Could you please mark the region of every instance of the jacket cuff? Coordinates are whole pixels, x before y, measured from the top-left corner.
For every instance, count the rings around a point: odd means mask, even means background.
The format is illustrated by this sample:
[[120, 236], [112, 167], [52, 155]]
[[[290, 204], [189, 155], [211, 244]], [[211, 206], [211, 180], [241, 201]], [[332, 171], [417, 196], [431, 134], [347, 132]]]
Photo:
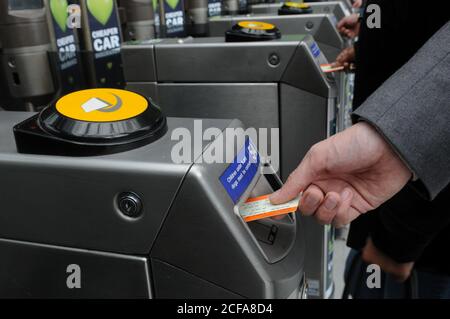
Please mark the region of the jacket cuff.
[[384, 223], [378, 218], [376, 218], [372, 225], [370, 236], [374, 245], [387, 256], [399, 263], [414, 262], [418, 260], [430, 242], [427, 240], [419, 240], [417, 234], [410, 233], [409, 235], [407, 230], [399, 231], [400, 225], [395, 225], [396, 223], [391, 221], [388, 223]]

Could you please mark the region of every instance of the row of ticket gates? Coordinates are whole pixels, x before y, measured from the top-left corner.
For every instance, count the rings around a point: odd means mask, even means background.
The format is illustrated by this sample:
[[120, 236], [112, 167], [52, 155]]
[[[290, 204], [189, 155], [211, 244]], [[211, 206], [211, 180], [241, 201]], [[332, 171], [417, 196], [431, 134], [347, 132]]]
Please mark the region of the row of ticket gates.
[[[327, 73], [323, 68], [349, 44], [336, 29], [337, 21], [351, 13], [351, 5], [345, 1], [280, 3], [192, 0], [182, 1], [44, 0], [9, 0], [0, 2], [0, 203], [0, 255], [0, 297], [125, 298], [308, 298], [329, 298], [333, 296], [333, 253], [334, 229], [291, 213], [281, 220], [265, 219], [247, 223], [240, 216], [239, 209], [248, 198], [268, 194], [278, 189], [298, 164], [311, 146], [348, 126], [352, 99], [352, 75], [347, 73]], [[273, 169], [269, 160], [253, 151], [257, 148], [241, 129], [235, 145], [240, 155], [230, 163], [206, 163], [195, 157], [183, 163], [174, 163], [171, 154], [178, 141], [172, 139], [178, 128], [184, 128], [194, 136], [198, 129], [195, 119], [202, 119], [203, 129], [218, 128], [223, 136], [227, 128], [255, 128], [278, 129], [279, 167]], [[218, 137], [201, 143], [202, 153], [230, 147]], [[79, 284], [70, 285], [75, 269], [81, 277]], [[86, 101], [95, 102], [88, 113]], [[243, 177], [238, 174], [242, 167], [247, 168]]]

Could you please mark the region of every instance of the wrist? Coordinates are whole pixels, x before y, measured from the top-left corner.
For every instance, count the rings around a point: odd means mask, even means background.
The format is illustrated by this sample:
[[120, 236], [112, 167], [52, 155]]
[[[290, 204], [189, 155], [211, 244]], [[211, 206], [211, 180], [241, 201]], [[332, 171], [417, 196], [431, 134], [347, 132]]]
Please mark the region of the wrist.
[[393, 158], [395, 158], [398, 164], [399, 170], [401, 170], [404, 175], [409, 175], [408, 181], [415, 180], [416, 175], [407, 162], [403, 158], [397, 150], [377, 127], [368, 122], [361, 118], [359, 122], [356, 124], [361, 132], [357, 134], [367, 134], [368, 138], [375, 140], [382, 145], [382, 149], [384, 149], [384, 153], [391, 154]]

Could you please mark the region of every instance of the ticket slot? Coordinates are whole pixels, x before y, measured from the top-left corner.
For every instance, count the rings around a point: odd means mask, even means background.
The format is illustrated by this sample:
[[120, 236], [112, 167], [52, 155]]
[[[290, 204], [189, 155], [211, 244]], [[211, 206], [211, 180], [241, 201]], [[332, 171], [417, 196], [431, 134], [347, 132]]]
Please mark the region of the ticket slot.
[[283, 259], [289, 252], [295, 242], [296, 234], [296, 219], [295, 214], [289, 214], [278, 217], [281, 219], [268, 218], [247, 223], [242, 218], [240, 214], [240, 208], [247, 199], [269, 194], [273, 193], [277, 189], [281, 188], [282, 184], [279, 178], [276, 174], [267, 174], [265, 175], [260, 175], [258, 179], [249, 193], [241, 199], [239, 203], [235, 207], [235, 211], [244, 225], [248, 230], [264, 256], [269, 263], [275, 263]]

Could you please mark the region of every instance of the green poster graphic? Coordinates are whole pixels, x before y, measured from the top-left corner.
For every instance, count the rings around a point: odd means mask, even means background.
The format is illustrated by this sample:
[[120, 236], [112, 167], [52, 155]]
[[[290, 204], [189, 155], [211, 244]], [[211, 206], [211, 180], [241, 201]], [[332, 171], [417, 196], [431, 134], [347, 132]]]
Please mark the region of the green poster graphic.
[[173, 9], [176, 9], [177, 5], [178, 7], [179, 0], [165, 0], [168, 5]]
[[114, 4], [113, 0], [87, 0], [87, 6], [90, 13], [95, 17], [97, 21], [103, 25], [106, 25], [110, 18], [114, 8]]
[[50, 0], [50, 7], [52, 15], [56, 22], [63, 32], [66, 32], [67, 28], [68, 10], [67, 12], [68, 4], [67, 0]]

